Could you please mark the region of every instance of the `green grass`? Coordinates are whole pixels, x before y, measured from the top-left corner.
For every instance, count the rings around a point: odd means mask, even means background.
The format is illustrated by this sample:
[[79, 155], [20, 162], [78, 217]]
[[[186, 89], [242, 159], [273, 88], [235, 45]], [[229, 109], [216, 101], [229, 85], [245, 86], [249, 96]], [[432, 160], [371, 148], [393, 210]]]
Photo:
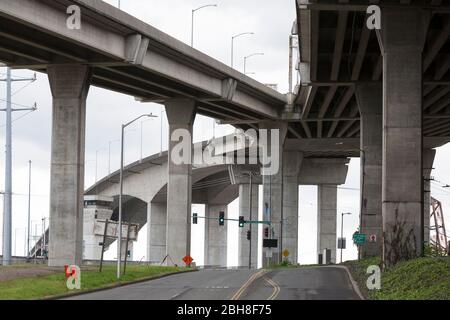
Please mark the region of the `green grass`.
[[17, 279], [0, 282], [0, 300], [20, 300], [41, 299], [64, 294], [74, 293], [121, 284], [137, 280], [150, 278], [177, 272], [191, 270], [187, 268], [158, 266], [136, 265], [128, 265], [127, 272], [118, 282], [116, 278], [116, 266], [105, 266], [102, 273], [98, 272], [97, 268], [88, 267], [81, 270], [81, 290], [68, 290], [66, 286], [66, 281], [63, 269], [58, 273], [48, 275]]
[[380, 264], [380, 259], [376, 258], [364, 259], [360, 261], [353, 261], [345, 263], [350, 269], [354, 278], [358, 281], [361, 291], [367, 298], [375, 300], [450, 300], [450, 260], [444, 258], [432, 257], [425, 257], [402, 262], [382, 272], [380, 290], [368, 290], [366, 286], [367, 277], [370, 276], [366, 272], [368, 265]]

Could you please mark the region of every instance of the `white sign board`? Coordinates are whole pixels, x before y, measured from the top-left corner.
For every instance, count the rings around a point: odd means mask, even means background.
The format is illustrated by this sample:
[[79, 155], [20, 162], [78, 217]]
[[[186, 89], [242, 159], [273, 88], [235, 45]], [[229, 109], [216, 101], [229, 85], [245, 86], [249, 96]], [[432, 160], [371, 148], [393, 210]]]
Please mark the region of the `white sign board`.
[[[128, 231], [128, 227], [130, 226], [129, 240], [133, 241], [137, 241], [139, 226], [138, 224], [133, 224], [129, 225], [125, 223], [122, 223], [122, 239], [126, 239]], [[118, 221], [109, 221], [108, 219], [108, 224], [106, 236], [112, 238], [118, 238]], [[103, 236], [105, 232], [105, 220], [100, 220], [96, 219], [94, 226], [94, 234], [97, 236]]]

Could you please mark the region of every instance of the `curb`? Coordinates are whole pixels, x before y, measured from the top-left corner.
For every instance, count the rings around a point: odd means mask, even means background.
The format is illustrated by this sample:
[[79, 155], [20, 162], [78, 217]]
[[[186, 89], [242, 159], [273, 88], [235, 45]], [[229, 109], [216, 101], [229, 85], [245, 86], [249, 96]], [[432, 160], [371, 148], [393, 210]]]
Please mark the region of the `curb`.
[[366, 300], [366, 299], [362, 294], [359, 288], [357, 281], [355, 281], [348, 267], [343, 265], [339, 266], [335, 266], [337, 267], [345, 269], [348, 275], [350, 281], [352, 285], [353, 289], [357, 294], [359, 296], [360, 300]]
[[199, 270], [194, 268], [193, 270], [181, 271], [174, 272], [152, 277], [143, 278], [124, 283], [119, 283], [98, 288], [85, 290], [80, 292], [63, 294], [48, 297], [39, 299], [36, 300], [57, 300], [76, 296], [108, 290], [129, 285], [150, 281], [159, 279], [174, 275], [185, 273], [196, 272]]

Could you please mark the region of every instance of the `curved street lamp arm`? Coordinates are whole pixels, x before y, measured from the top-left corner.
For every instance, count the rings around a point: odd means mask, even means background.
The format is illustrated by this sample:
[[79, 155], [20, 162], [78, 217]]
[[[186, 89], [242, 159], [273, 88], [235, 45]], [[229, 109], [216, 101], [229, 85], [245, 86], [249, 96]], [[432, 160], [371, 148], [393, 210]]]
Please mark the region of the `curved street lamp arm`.
[[158, 117], [152, 114], [144, 114], [140, 116], [127, 123], [123, 125], [122, 124], [123, 128], [124, 128], [130, 125], [136, 121], [144, 117], [149, 117], [154, 118]]
[[219, 5], [215, 4], [208, 4], [210, 5], [205, 5], [192, 10], [194, 12], [195, 12], [201, 9], [208, 7], [216, 7]]
[[264, 53], [253, 53], [253, 54], [246, 56], [245, 59], [247, 59], [254, 56], [260, 55], [264, 55]]
[[254, 32], [245, 32], [232, 36], [233, 40], [234, 39], [241, 36], [246, 35], [254, 35]]

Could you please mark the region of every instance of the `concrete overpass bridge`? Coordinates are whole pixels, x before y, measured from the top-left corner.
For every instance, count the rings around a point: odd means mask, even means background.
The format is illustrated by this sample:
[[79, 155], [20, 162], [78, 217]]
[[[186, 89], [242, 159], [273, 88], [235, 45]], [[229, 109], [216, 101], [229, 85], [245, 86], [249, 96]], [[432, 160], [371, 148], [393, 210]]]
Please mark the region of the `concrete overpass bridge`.
[[[429, 179], [434, 157], [434, 150], [429, 150], [431, 140], [440, 144], [448, 142], [450, 134], [450, 2], [438, 0], [391, 0], [354, 1], [342, 0], [297, 0], [297, 28], [300, 45], [300, 59], [299, 68], [302, 80], [297, 92], [296, 101], [301, 107], [301, 120], [294, 129], [302, 136], [313, 137], [359, 137], [363, 158], [361, 172], [362, 207], [361, 224], [363, 232], [376, 235], [384, 241], [364, 247], [363, 255], [381, 255], [383, 243], [386, 265], [421, 254], [424, 242], [428, 242], [427, 221], [429, 224], [429, 193], [423, 195], [423, 190], [429, 190]], [[368, 5], [376, 5], [380, 7], [381, 29], [371, 30], [366, 25]], [[398, 234], [400, 225], [404, 226], [403, 235]], [[424, 218], [420, 213], [425, 209]]]
[[[319, 185], [321, 192], [331, 195], [319, 199], [318, 223], [323, 227], [318, 229], [317, 240], [321, 249], [328, 248], [332, 249], [332, 257], [335, 258], [336, 244], [336, 220], [337, 214], [336, 187], [346, 181], [348, 158], [323, 158], [309, 146], [304, 146], [302, 151], [292, 150], [288, 152], [296, 155], [295, 161], [291, 161], [289, 179], [292, 186], [285, 206], [290, 215], [285, 215], [284, 247], [291, 252], [290, 261], [297, 263], [298, 239], [298, 185]], [[223, 211], [227, 215], [227, 206], [239, 196], [239, 214], [250, 220], [249, 199], [250, 195], [249, 178], [245, 173], [249, 169], [249, 165], [215, 165], [209, 166], [200, 161], [196, 164], [194, 156], [192, 175], [192, 203], [205, 204], [205, 217], [210, 219], [205, 221], [205, 265], [227, 267], [227, 230], [229, 222], [222, 226], [218, 226], [219, 212]], [[140, 228], [147, 224], [147, 257], [150, 262], [161, 262], [167, 254], [167, 174], [168, 166], [167, 151], [127, 165], [124, 170], [124, 202], [123, 217], [124, 221], [139, 224]], [[86, 190], [85, 194], [103, 197], [111, 197], [116, 200], [112, 203], [113, 214], [111, 220], [118, 220], [119, 170], [102, 179]], [[238, 242], [240, 267], [248, 267], [249, 242], [246, 238], [248, 227], [240, 229]], [[259, 166], [251, 166], [254, 173], [253, 182], [252, 214], [254, 221], [258, 215], [259, 201], [258, 187], [262, 182]], [[257, 258], [258, 231], [252, 228], [253, 249], [252, 263], [256, 268]], [[204, 149], [230, 137], [222, 137], [214, 140], [197, 143], [194, 147]], [[211, 149], [212, 155], [229, 155], [241, 147], [237, 146], [224, 154], [222, 149]], [[189, 216], [187, 228], [191, 227], [191, 220]]]
[[[392, 1], [365, 1], [297, 0], [297, 18], [301, 60], [300, 67], [302, 83], [294, 97], [283, 95], [263, 85], [127, 14], [101, 1], [86, 0], [3, 0], [0, 4], [0, 60], [12, 68], [26, 68], [47, 73], [53, 97], [49, 265], [62, 265], [81, 262], [84, 177], [84, 147], [86, 98], [91, 84], [133, 96], [143, 102], [157, 102], [165, 105], [169, 123], [169, 136], [179, 128], [191, 131], [196, 113], [216, 118], [241, 128], [277, 129], [280, 133], [279, 147], [276, 151], [282, 165], [277, 175], [262, 178], [265, 206], [270, 206], [270, 219], [275, 222], [294, 212], [287, 196], [295, 190], [298, 164], [308, 154], [345, 161], [345, 157], [362, 154], [362, 227], [364, 231], [381, 236], [384, 227], [388, 264], [420, 254], [423, 240], [423, 176], [431, 171], [434, 152], [428, 150], [448, 142], [448, 61], [448, 8], [444, 1], [432, 0]], [[177, 261], [190, 252], [188, 224], [193, 193], [192, 166], [170, 161], [167, 165], [167, 251]], [[382, 28], [375, 32], [363, 27], [366, 7], [373, 2], [381, 6]], [[67, 7], [76, 4], [81, 10], [81, 29], [67, 28]], [[392, 243], [396, 225], [404, 225], [408, 239], [400, 240], [402, 251]], [[367, 254], [381, 254], [381, 241], [367, 247]], [[274, 237], [282, 239], [282, 225], [274, 223]], [[169, 154], [175, 143], [169, 142]], [[274, 258], [279, 258], [280, 247]]]

